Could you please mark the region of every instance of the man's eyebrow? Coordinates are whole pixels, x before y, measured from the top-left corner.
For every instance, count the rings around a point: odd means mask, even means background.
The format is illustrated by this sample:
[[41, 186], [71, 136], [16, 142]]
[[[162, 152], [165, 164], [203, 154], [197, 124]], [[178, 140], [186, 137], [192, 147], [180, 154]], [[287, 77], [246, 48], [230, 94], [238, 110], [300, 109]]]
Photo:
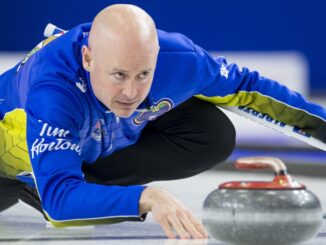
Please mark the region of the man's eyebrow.
[[129, 71], [122, 69], [118, 68], [114, 68], [113, 67], [112, 72], [118, 72], [125, 73], [129, 73]]
[[[130, 73], [129, 72], [129, 71], [122, 69], [118, 68], [114, 68], [113, 67], [112, 72]], [[144, 69], [139, 72], [146, 72], [144, 71], [150, 72], [154, 69], [151, 68], [146, 68], [148, 69]]]
[[148, 69], [144, 69], [140, 71], [139, 72], [139, 73], [146, 72], [150, 72], [154, 69], [150, 68], [146, 68]]
[[149, 69], [145, 69], [142, 71], [148, 71], [149, 72], [153, 70], [152, 68], [147, 68]]

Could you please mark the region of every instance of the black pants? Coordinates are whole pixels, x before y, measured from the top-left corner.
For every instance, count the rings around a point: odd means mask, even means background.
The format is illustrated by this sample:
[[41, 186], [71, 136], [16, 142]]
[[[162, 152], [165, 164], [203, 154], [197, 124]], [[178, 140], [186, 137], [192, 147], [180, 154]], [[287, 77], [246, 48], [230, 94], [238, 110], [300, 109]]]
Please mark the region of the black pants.
[[[86, 181], [106, 185], [120, 185], [143, 184], [157, 180], [168, 180], [184, 178], [195, 175], [213, 167], [218, 163], [223, 162], [232, 153], [235, 143], [235, 130], [229, 119], [217, 108], [213, 105], [195, 98], [191, 98], [174, 109], [148, 124], [143, 131], [137, 143], [124, 149], [120, 150], [105, 158], [98, 159], [94, 164], [83, 164], [82, 169], [85, 175]], [[22, 185], [20, 182], [1, 180], [0, 178], [0, 211], [16, 203], [21, 194], [20, 189]], [[34, 200], [30, 201], [30, 190], [24, 186], [23, 195], [23, 200], [37, 207]], [[40, 209], [40, 205], [36, 208]]]
[[2, 211], [10, 207], [18, 202], [18, 198], [22, 195], [22, 189], [23, 191], [24, 184], [18, 181], [7, 179], [1, 178], [0, 176], [0, 211]]

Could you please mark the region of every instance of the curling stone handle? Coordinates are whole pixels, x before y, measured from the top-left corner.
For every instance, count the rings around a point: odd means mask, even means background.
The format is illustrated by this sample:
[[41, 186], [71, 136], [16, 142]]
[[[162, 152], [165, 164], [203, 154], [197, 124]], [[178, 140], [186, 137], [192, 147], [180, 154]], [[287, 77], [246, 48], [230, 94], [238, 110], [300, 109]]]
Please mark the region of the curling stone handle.
[[245, 169], [243, 170], [250, 169], [248, 170], [265, 169], [273, 169], [275, 173], [286, 173], [287, 169], [283, 161], [277, 158], [271, 157], [242, 157], [244, 158], [239, 158], [235, 163], [235, 167], [239, 169]]

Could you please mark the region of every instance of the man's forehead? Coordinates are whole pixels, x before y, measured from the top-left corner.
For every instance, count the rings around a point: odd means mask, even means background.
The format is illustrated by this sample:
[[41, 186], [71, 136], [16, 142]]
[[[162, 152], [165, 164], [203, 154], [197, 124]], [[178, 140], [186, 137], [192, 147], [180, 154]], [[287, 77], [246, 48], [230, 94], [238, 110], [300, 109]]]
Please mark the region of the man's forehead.
[[151, 56], [157, 54], [159, 50], [159, 46], [158, 48], [157, 45], [148, 43], [147, 44], [143, 44], [131, 43], [124, 40], [122, 40], [118, 42], [105, 42], [99, 43], [95, 46], [90, 47], [91, 49], [102, 56], [128, 57], [135, 57], [135, 58], [139, 57], [139, 58]]
[[154, 50], [148, 50], [139, 48], [135, 49], [124, 49], [119, 47], [115, 48], [113, 46], [110, 50], [106, 49], [97, 49], [96, 56], [97, 57], [99, 57], [102, 62], [113, 64], [111, 65], [118, 68], [122, 68], [124, 65], [128, 66], [134, 64], [145, 65], [149, 62], [150, 62], [154, 61], [157, 57], [157, 51], [153, 49]]

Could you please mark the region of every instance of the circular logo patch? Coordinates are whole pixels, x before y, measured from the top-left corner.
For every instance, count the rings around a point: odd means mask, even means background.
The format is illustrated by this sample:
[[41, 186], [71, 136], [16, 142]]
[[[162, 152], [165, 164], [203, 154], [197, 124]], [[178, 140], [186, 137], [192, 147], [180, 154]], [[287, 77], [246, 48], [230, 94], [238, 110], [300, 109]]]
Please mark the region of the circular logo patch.
[[161, 99], [157, 104], [152, 106], [148, 111], [141, 112], [133, 119], [133, 123], [136, 125], [139, 125], [146, 121], [150, 121], [155, 119], [165, 113], [169, 111], [173, 108], [173, 103], [170, 99], [164, 98], [165, 99]]

